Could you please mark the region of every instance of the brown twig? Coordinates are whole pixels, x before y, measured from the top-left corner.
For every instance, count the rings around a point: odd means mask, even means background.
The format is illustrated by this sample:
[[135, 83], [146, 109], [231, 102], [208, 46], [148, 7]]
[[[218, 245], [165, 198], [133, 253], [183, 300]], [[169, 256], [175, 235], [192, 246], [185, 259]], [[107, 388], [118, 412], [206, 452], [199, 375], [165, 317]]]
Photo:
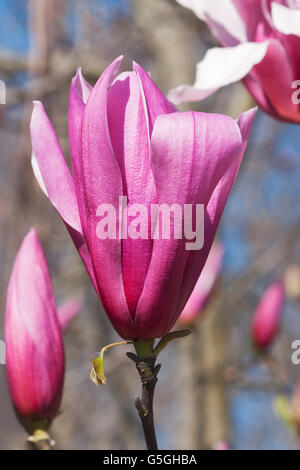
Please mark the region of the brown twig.
[[142, 385], [142, 397], [136, 397], [134, 402], [138, 412], [142, 425], [148, 451], [149, 450], [157, 450], [158, 448], [154, 424], [153, 407], [154, 392], [157, 381], [157, 375], [160, 369], [161, 365], [159, 364], [155, 366], [156, 357], [139, 357], [132, 353], [128, 353], [128, 357], [134, 361], [140, 377]]

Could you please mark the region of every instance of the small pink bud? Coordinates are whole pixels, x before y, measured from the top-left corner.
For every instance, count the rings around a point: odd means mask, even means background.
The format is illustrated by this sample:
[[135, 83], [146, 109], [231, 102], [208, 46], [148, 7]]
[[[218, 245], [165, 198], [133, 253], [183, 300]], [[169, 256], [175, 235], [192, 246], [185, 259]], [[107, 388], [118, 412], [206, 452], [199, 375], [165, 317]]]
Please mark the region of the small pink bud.
[[262, 348], [268, 347], [274, 339], [277, 333], [279, 327], [284, 299], [284, 287], [282, 281], [278, 281], [269, 286], [269, 287], [265, 292], [255, 311], [252, 324], [252, 335], [255, 345], [256, 345]]
[[203, 270], [187, 303], [181, 314], [179, 321], [186, 324], [190, 324], [202, 313], [210, 298], [219, 276], [222, 264], [224, 253], [224, 249], [221, 244], [216, 242], [213, 246]]
[[31, 431], [33, 424], [37, 421], [50, 422], [58, 413], [61, 401], [64, 376], [64, 351], [61, 327], [58, 320], [56, 308], [51, 281], [45, 257], [35, 230], [31, 229], [24, 239], [15, 261], [8, 288], [5, 319], [6, 370], [11, 399], [17, 414], [26, 429]]

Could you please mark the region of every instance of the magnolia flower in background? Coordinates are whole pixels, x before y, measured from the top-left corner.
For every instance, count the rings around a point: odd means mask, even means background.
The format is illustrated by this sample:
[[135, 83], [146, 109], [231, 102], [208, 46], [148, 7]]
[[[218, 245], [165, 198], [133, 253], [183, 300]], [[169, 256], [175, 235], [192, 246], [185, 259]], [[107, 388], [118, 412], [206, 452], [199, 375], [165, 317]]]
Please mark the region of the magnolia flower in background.
[[[146, 72], [137, 64], [133, 63], [133, 70], [116, 76], [122, 58], [118, 58], [106, 69], [93, 89], [85, 80], [79, 70], [71, 85], [69, 108], [69, 133], [72, 164], [72, 174], [69, 170], [54, 130], [41, 103], [35, 102], [31, 122], [31, 132], [33, 152], [32, 164], [39, 184], [63, 219], [78, 250], [106, 312], [117, 332], [125, 339], [153, 339], [165, 335], [174, 325], [185, 305], [205, 264], [225, 205], [241, 163], [255, 113], [254, 109], [242, 114], [237, 121], [223, 115], [188, 112], [178, 112], [163, 95]], [[128, 211], [133, 204], [142, 204], [148, 208], [153, 204], [177, 204], [182, 208], [187, 204], [203, 204], [205, 208], [204, 245], [201, 250], [185, 250], [185, 239], [124, 238], [120, 237], [101, 239], [96, 235], [99, 221], [98, 209], [103, 203], [118, 208], [120, 195], [128, 197]], [[139, 213], [139, 224], [146, 223], [143, 213]]]
[[222, 264], [224, 253], [224, 248], [220, 243], [216, 242], [213, 245], [205, 265], [201, 274], [188, 301], [185, 306], [183, 311], [180, 316], [179, 320], [181, 323], [192, 324], [203, 311], [207, 303], [210, 298], [219, 276]]
[[225, 441], [221, 441], [216, 445], [214, 450], [229, 450], [229, 446], [227, 442]]
[[252, 337], [255, 345], [261, 348], [266, 348], [272, 343], [277, 333], [279, 328], [284, 300], [284, 287], [282, 281], [277, 281], [270, 285], [263, 295], [254, 313], [252, 324]]
[[58, 414], [62, 395], [64, 376], [64, 350], [61, 326], [59, 322], [50, 276], [46, 260], [42, 248], [35, 230], [31, 229], [24, 239], [16, 258], [8, 287], [5, 317], [6, 371], [11, 399], [18, 417], [28, 432], [32, 433], [38, 428], [46, 429], [53, 419]]
[[68, 300], [64, 303], [58, 307], [57, 311], [59, 322], [61, 326], [63, 332], [67, 329], [72, 321], [82, 309], [83, 307], [83, 301], [81, 297], [75, 297]]
[[237, 81], [242, 80], [253, 97], [263, 110], [275, 118], [281, 120], [300, 124], [300, 0], [221, 0], [176, 0], [182, 5], [193, 10], [198, 17], [205, 21], [223, 48], [213, 48], [208, 51], [203, 59], [197, 66], [196, 80], [193, 86], [182, 85], [170, 92], [169, 97], [175, 104], [188, 101], [198, 101], [208, 96], [221, 87]]

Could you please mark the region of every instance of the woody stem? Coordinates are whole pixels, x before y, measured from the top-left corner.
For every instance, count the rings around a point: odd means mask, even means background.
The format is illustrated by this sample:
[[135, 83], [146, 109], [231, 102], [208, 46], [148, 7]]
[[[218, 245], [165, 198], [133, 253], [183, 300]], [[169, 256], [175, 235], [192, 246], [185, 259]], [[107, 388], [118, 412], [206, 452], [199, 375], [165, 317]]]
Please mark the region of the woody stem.
[[142, 384], [142, 398], [136, 397], [135, 401], [135, 405], [139, 414], [143, 429], [145, 439], [148, 450], [157, 450], [158, 448], [154, 424], [153, 407], [154, 390], [158, 379], [155, 372], [155, 358], [142, 358], [136, 365]]

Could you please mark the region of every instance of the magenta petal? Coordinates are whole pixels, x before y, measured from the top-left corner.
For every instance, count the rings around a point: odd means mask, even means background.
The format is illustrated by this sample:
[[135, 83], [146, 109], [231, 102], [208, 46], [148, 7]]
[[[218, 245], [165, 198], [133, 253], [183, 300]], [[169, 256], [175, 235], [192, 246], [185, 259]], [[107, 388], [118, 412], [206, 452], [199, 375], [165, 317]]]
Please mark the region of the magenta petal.
[[84, 109], [92, 88], [85, 80], [80, 69], [78, 69], [76, 75], [72, 80], [70, 89], [69, 104], [68, 119], [69, 137], [70, 149], [74, 182], [78, 205], [78, 208], [84, 232], [86, 225], [86, 212], [85, 208], [81, 174], [81, 129]]
[[262, 85], [267, 98], [280, 117], [295, 122], [299, 121], [299, 107], [292, 103], [292, 84], [295, 79], [293, 73], [293, 67], [290, 61], [286, 50], [279, 40], [270, 39], [267, 54], [260, 64], [256, 65], [253, 69], [255, 75]]
[[107, 114], [107, 94], [122, 59], [118, 57], [104, 72], [92, 90], [85, 108], [82, 126], [82, 173], [85, 203], [88, 216], [87, 220], [86, 237], [102, 302], [105, 309], [114, 326], [122, 337], [134, 337], [133, 323], [128, 308], [124, 291], [122, 275], [121, 250], [121, 241], [118, 236], [115, 240], [110, 238], [99, 239], [96, 232], [99, 221], [97, 210], [101, 204], [110, 204], [118, 209], [119, 197], [123, 195], [122, 176], [112, 146], [109, 132]]
[[42, 181], [46, 189], [48, 197], [65, 222], [79, 232], [81, 232], [81, 228], [73, 179], [65, 160], [62, 150], [54, 130], [42, 104], [42, 103], [35, 101], [30, 125], [33, 153], [37, 163]]
[[79, 215], [73, 179], [65, 160], [59, 143], [54, 130], [48, 118], [43, 106], [40, 102], [35, 102], [31, 120], [31, 133], [33, 152], [33, 163], [34, 171], [40, 185], [66, 224], [67, 228], [92, 280], [96, 290], [97, 288], [89, 253], [85, 245], [85, 241], [82, 235], [82, 230]]
[[[120, 75], [110, 88], [108, 95], [108, 119], [110, 134], [115, 156], [118, 162], [122, 177], [123, 193], [128, 199], [128, 211], [135, 204], [143, 204], [150, 214], [150, 204], [156, 201], [156, 191], [150, 165], [150, 148], [147, 109], [145, 105], [139, 78], [136, 72], [128, 72]], [[133, 239], [129, 237], [122, 241], [122, 271], [125, 294], [131, 315], [134, 318], [139, 298], [141, 294], [151, 258], [152, 250], [151, 233], [148, 229], [148, 216], [141, 215], [147, 229], [147, 238]], [[129, 226], [132, 219], [129, 217]]]
[[[231, 118], [221, 115], [188, 112], [159, 116], [156, 121], [151, 141], [152, 165], [159, 203], [173, 204], [178, 203], [182, 208], [184, 204], [203, 204], [208, 208], [216, 190], [235, 162], [235, 169], [241, 152], [242, 140], [239, 128]], [[143, 292], [139, 302], [136, 317], [136, 321], [139, 337], [145, 334], [147, 338], [160, 336], [169, 329], [170, 321], [175, 321], [181, 312], [190, 294], [203, 267], [212, 243], [213, 237], [208, 237], [203, 250], [189, 251], [185, 249], [185, 240], [154, 240], [153, 247], [153, 252]], [[193, 267], [192, 272], [197, 271], [197, 278], [189, 284], [182, 290], [184, 283], [183, 278], [187, 265], [192, 263]], [[219, 218], [223, 210], [216, 203], [213, 213], [220, 212]], [[204, 251], [202, 263], [198, 259], [202, 257]], [[184, 296], [184, 305], [180, 304]], [[198, 265], [198, 271], [194, 265]], [[231, 186], [228, 190], [228, 196]]]
[[6, 369], [9, 387], [12, 400], [17, 412], [23, 421], [45, 418], [51, 419], [55, 417], [59, 410], [62, 392], [64, 371], [64, 351], [60, 325], [58, 321], [51, 281], [46, 261], [39, 241], [36, 232], [32, 229], [25, 238], [18, 253], [11, 276], [8, 289], [5, 319]]
[[156, 118], [161, 114], [168, 114], [177, 111], [176, 107], [169, 101], [167, 99], [153, 81], [147, 72], [137, 63], [133, 62], [133, 68], [140, 78], [146, 102], [149, 120], [149, 127], [150, 137], [152, 134], [153, 128]]
[[[182, 291], [186, 294], [181, 297], [181, 310], [184, 308], [191, 292], [191, 287], [194, 286], [203, 268], [211, 248], [223, 211], [231, 190], [240, 167], [241, 162], [247, 145], [250, 133], [256, 113], [257, 108], [253, 108], [241, 114], [237, 121], [240, 132], [241, 143], [238, 154], [231, 160], [231, 164], [214, 189], [206, 208], [205, 219], [205, 241], [203, 249], [194, 257], [191, 256], [187, 264], [183, 278]], [[172, 318], [171, 325], [175, 322]]]

